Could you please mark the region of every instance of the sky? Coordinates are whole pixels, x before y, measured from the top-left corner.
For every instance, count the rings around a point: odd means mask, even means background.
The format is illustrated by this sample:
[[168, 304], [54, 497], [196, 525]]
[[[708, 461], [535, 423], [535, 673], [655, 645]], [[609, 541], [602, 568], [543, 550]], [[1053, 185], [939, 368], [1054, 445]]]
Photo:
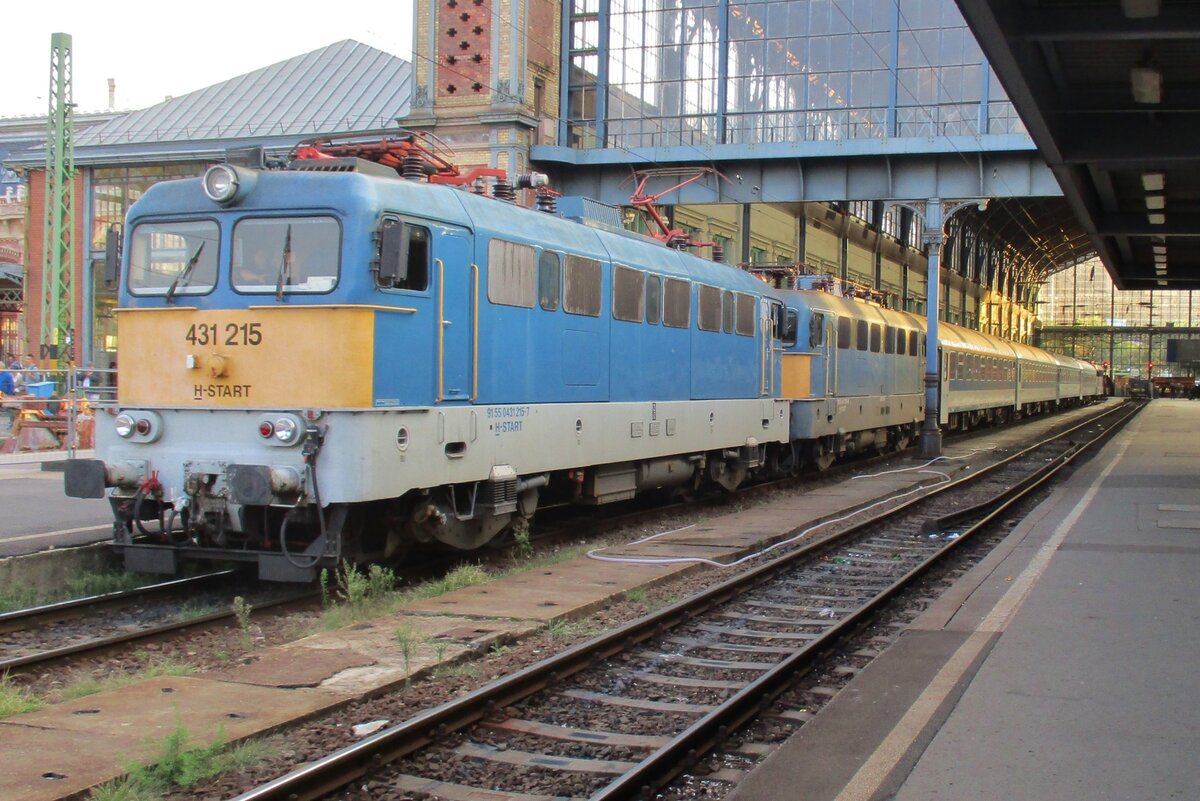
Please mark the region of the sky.
[[77, 113], [108, 110], [108, 78], [116, 79], [115, 110], [141, 109], [163, 101], [168, 96], [178, 96], [345, 39], [352, 39], [411, 61], [413, 29], [413, 0], [353, 6], [353, 13], [338, 15], [332, 6], [299, 0], [289, 3], [261, 3], [256, 0], [206, 0], [197, 4], [166, 0], [110, 0], [106, 3], [63, 0], [9, 0], [0, 23], [0, 51], [7, 68], [0, 89], [0, 118], [47, 114], [50, 77], [51, 33], [62, 32], [72, 35], [73, 98]]

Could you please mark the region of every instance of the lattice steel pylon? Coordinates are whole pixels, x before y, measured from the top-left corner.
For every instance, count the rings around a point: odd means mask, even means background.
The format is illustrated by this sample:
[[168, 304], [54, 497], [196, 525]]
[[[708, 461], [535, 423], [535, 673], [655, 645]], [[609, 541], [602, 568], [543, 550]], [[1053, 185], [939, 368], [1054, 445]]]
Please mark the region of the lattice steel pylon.
[[51, 67], [46, 149], [45, 212], [43, 235], [43, 265], [41, 290], [41, 320], [40, 357], [59, 361], [64, 366], [73, 360], [74, 314], [75, 310], [73, 185], [74, 181], [74, 129], [72, 91], [72, 36], [65, 33], [53, 33], [51, 39]]

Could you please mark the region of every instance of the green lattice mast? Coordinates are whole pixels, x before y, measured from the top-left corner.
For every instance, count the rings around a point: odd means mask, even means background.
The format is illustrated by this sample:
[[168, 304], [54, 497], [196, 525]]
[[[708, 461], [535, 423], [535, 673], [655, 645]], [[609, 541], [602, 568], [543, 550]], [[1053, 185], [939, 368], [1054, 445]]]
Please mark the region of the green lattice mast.
[[51, 41], [51, 68], [46, 150], [45, 224], [43, 234], [44, 261], [41, 300], [41, 358], [57, 359], [64, 366], [73, 360], [73, 349], [75, 298], [73, 232], [74, 228], [73, 197], [74, 165], [71, 34], [53, 33]]

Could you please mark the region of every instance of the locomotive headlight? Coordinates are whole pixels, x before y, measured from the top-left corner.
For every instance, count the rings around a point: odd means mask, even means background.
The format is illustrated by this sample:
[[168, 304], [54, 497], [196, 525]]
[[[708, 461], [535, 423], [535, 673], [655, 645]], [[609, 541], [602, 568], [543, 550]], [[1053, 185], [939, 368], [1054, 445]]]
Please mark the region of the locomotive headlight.
[[304, 421], [298, 414], [279, 412], [269, 412], [257, 416], [257, 431], [261, 439], [262, 444], [274, 447], [294, 447], [302, 440], [305, 429]]
[[163, 435], [163, 425], [161, 416], [156, 412], [141, 410], [130, 410], [117, 415], [114, 421], [114, 430], [122, 438], [138, 444], [147, 444], [155, 442]]
[[274, 436], [280, 441], [284, 443], [291, 443], [295, 441], [298, 435], [299, 428], [295, 420], [289, 417], [284, 417], [275, 421], [274, 426]]
[[236, 196], [239, 184], [238, 173], [229, 165], [221, 164], [209, 168], [203, 177], [203, 186], [205, 194], [213, 201], [224, 204], [230, 202]]
[[128, 414], [122, 413], [115, 418], [114, 425], [115, 430], [118, 435], [123, 438], [127, 438], [131, 437], [134, 431], [136, 423], [133, 417]]
[[207, 197], [219, 204], [228, 205], [249, 193], [256, 183], [257, 171], [226, 164], [219, 164], [211, 167], [206, 171], [202, 180], [203, 189]]

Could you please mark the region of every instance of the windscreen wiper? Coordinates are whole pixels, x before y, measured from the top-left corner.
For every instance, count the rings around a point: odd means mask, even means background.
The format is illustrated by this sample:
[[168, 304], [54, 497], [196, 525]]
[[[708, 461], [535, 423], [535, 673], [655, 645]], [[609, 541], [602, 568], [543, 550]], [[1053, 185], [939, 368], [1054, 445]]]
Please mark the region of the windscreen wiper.
[[196, 265], [203, 250], [205, 242], [202, 240], [193, 254], [185, 266], [175, 278], [165, 294], [165, 302], [170, 303], [182, 281], [190, 276], [190, 274]]
[[288, 224], [282, 257], [282, 262], [276, 285], [276, 299], [278, 303], [283, 300], [283, 291], [286, 283], [290, 282], [292, 267], [292, 225]]

